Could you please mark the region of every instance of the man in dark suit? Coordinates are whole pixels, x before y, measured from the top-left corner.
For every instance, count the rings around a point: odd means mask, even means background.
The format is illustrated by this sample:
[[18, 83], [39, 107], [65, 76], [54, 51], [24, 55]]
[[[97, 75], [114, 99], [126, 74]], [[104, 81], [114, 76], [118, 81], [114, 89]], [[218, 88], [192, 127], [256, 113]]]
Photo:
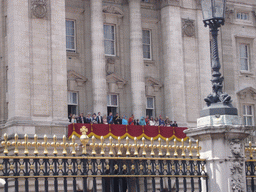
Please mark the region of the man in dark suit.
[[114, 121], [113, 117], [112, 112], [110, 112], [108, 117], [107, 118], [107, 123], [109, 124], [113, 124], [113, 119]]
[[103, 124], [103, 119], [100, 112], [98, 112], [98, 116], [96, 118], [97, 123], [99, 124]]
[[81, 113], [77, 120], [79, 124], [80, 123], [83, 123], [83, 125], [86, 121], [85, 116], [84, 118], [83, 113]]

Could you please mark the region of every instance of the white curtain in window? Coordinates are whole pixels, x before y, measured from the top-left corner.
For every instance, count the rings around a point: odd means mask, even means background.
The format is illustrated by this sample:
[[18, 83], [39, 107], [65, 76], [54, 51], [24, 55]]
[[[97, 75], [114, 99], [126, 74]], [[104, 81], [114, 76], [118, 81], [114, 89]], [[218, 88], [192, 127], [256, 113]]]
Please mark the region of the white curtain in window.
[[240, 58], [241, 70], [245, 70], [247, 71], [249, 70], [248, 57], [249, 50], [248, 49], [248, 45], [244, 44], [240, 44]]
[[74, 26], [74, 24], [75, 26], [74, 21], [68, 20], [66, 20], [66, 48], [69, 49], [74, 50], [75, 48], [75, 37]]
[[110, 55], [115, 55], [115, 45], [114, 47], [115, 41], [115, 30], [113, 25], [104, 25], [104, 40], [105, 54]]

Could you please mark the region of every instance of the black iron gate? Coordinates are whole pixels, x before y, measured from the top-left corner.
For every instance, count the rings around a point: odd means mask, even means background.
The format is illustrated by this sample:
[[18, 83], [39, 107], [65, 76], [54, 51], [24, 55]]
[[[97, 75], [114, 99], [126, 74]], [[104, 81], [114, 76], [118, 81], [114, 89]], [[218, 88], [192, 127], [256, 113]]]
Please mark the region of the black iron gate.
[[[207, 176], [205, 170], [205, 160], [199, 158], [199, 145], [193, 146], [190, 140], [189, 146], [184, 146], [184, 142], [178, 147], [175, 140], [173, 145], [169, 145], [168, 138], [165, 145], [161, 145], [161, 139], [159, 139], [159, 144], [155, 145], [152, 137], [150, 145], [145, 144], [145, 140], [143, 137], [140, 145], [135, 137], [133, 144], [129, 144], [129, 140], [127, 137], [124, 145], [119, 138], [116, 144], [111, 137], [108, 144], [104, 143], [104, 138], [102, 137], [100, 143], [96, 143], [96, 139], [92, 137], [92, 142], [88, 144], [89, 140], [86, 135], [86, 129], [84, 126], [81, 130], [82, 134], [81, 139], [82, 151], [81, 155], [77, 155], [77, 149], [78, 145], [73, 137], [72, 142], [68, 143], [64, 135], [63, 142], [58, 143], [55, 135], [52, 142], [48, 142], [46, 135], [43, 142], [38, 142], [37, 136], [34, 137], [34, 142], [28, 142], [28, 136], [25, 134], [23, 143], [18, 141], [18, 137], [16, 134], [12, 143], [9, 142], [6, 135], [1, 143], [4, 147], [4, 156], [0, 156], [0, 178], [5, 179], [4, 192], [8, 192], [9, 188], [14, 188], [16, 192], [23, 191], [27, 192], [32, 191], [39, 192], [42, 184], [45, 192], [70, 191], [70, 185], [72, 182], [72, 192], [78, 192], [77, 185], [78, 181], [82, 183], [82, 188], [78, 191], [89, 192], [88, 180], [90, 180], [92, 192], [99, 191], [98, 187], [100, 182], [102, 192], [117, 192], [147, 191], [154, 192], [159, 191], [164, 192], [195, 191], [202, 192], [202, 181], [207, 189]], [[62, 146], [62, 155], [56, 150]], [[24, 151], [22, 156], [19, 155], [22, 146]], [[52, 156], [48, 151], [50, 146], [52, 150]], [[10, 145], [13, 146], [13, 150], [8, 149]], [[67, 148], [71, 148], [69, 155]], [[30, 150], [35, 155], [30, 155]], [[48, 183], [52, 183], [50, 188]]]

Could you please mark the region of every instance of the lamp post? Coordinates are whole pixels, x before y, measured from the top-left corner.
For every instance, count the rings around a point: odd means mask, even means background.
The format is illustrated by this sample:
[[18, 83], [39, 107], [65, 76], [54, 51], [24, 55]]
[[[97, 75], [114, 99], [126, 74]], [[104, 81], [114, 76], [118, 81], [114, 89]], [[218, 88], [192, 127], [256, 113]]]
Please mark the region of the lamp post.
[[222, 84], [224, 79], [219, 71], [221, 67], [219, 58], [218, 49], [218, 43], [217, 39], [219, 28], [224, 24], [225, 12], [225, 8], [226, 0], [201, 0], [202, 10], [203, 16], [203, 20], [205, 27], [209, 26], [212, 37], [212, 62], [211, 66], [212, 70], [212, 80], [211, 78], [212, 86], [212, 93], [210, 94], [204, 99], [207, 105], [207, 107], [202, 110], [200, 114], [201, 117], [211, 115], [217, 115], [215, 114], [224, 115], [237, 115], [237, 109], [232, 106], [231, 102], [231, 97], [227, 94], [222, 92], [223, 85]]

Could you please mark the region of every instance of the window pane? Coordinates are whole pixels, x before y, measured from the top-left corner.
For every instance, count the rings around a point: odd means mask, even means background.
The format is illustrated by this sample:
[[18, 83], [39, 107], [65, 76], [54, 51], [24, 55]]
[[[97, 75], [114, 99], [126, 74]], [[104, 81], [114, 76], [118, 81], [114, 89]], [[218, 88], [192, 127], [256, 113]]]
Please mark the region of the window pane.
[[113, 40], [114, 40], [114, 26], [110, 25], [104, 25], [104, 39]]
[[150, 59], [150, 45], [143, 45], [143, 57], [149, 59]]
[[117, 95], [111, 95], [111, 105], [116, 105], [117, 107]]
[[250, 105], [248, 106], [247, 107], [247, 115], [252, 115], [252, 106]]
[[104, 43], [105, 50], [105, 54], [114, 55], [114, 42], [109, 40], [105, 40]]
[[248, 124], [247, 123], [246, 120], [246, 116], [243, 117], [244, 125]]
[[147, 108], [149, 109], [153, 109], [154, 107], [154, 99], [152, 98], [147, 98]]
[[111, 105], [110, 96], [111, 95], [107, 95], [107, 105]]
[[73, 101], [72, 103], [77, 104], [77, 93], [72, 93], [72, 97]]
[[247, 117], [247, 124], [245, 124], [251, 126], [252, 124], [252, 117]]
[[248, 64], [248, 60], [246, 59], [242, 59], [241, 57], [240, 61], [241, 65], [241, 70], [245, 70], [248, 71], [249, 69]]
[[243, 105], [243, 114], [246, 115], [246, 105]]
[[150, 44], [150, 31], [148, 30], [143, 30], [143, 43], [146, 44]]

